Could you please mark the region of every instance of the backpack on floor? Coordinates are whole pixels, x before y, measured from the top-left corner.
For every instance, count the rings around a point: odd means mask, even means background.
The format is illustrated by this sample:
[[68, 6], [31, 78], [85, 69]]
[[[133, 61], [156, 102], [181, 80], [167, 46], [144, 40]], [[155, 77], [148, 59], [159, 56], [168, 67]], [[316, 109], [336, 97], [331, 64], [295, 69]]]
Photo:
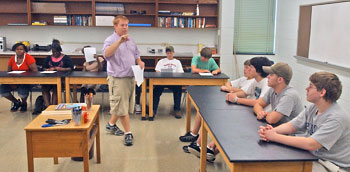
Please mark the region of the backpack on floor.
[[39, 114], [45, 109], [43, 96], [41, 95], [37, 97], [35, 101], [34, 108], [34, 110], [32, 114], [34, 115], [38, 115]]

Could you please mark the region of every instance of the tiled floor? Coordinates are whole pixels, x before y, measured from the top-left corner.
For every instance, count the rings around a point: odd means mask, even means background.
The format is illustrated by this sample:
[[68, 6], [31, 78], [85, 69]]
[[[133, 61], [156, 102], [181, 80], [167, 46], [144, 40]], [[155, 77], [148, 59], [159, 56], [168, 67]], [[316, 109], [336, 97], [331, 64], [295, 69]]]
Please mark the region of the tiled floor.
[[[95, 172], [115, 171], [118, 172], [195, 172], [199, 171], [199, 158], [183, 152], [182, 147], [187, 144], [180, 142], [178, 137], [185, 133], [185, 118], [180, 119], [176, 119], [168, 113], [172, 110], [173, 101], [171, 93], [164, 93], [161, 98], [158, 114], [154, 121], [141, 121], [140, 115], [135, 115], [131, 116], [131, 129], [135, 138], [133, 146], [127, 147], [123, 145], [123, 136], [118, 136], [108, 135], [104, 129], [106, 123], [110, 117], [106, 111], [100, 116], [101, 120], [101, 164], [96, 164], [96, 156], [90, 162], [90, 171]], [[0, 98], [0, 171], [9, 172], [22, 172], [27, 171], [27, 162], [26, 145], [24, 127], [36, 116], [32, 116], [30, 112], [25, 113], [15, 112], [13, 113], [9, 111], [11, 103], [4, 98]], [[73, 161], [69, 158], [59, 158], [59, 164], [54, 166], [52, 158], [35, 158], [34, 162], [35, 172], [48, 172], [52, 171], [69, 172], [83, 171], [83, 163]], [[207, 168], [207, 172], [221, 171], [230, 171], [219, 154], [214, 163], [208, 163]], [[101, 102], [101, 95], [99, 92], [94, 99], [95, 104]], [[39, 93], [34, 93], [33, 98], [34, 102]], [[192, 121], [193, 122], [195, 111], [193, 108]], [[108, 106], [108, 99], [103, 102]], [[184, 114], [186, 108], [182, 107]], [[122, 128], [120, 122], [117, 123]], [[27, 110], [31, 111], [30, 106]]]

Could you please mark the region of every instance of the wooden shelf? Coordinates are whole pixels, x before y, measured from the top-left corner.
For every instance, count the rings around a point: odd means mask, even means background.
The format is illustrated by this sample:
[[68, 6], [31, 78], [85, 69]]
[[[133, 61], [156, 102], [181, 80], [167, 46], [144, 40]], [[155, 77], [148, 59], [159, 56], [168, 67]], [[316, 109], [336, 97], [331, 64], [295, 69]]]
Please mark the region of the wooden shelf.
[[138, 4], [153, 4], [157, 3], [155, 1], [143, 0], [95, 0], [96, 4], [98, 2], [103, 2], [118, 3], [123, 3]]
[[189, 2], [173, 2], [169, 1], [171, 2], [165, 1], [163, 2], [159, 2], [159, 4], [177, 4], [192, 5], [197, 5], [195, 4], [204, 5], [216, 5], [219, 3], [215, 2], [209, 2], [207, 3], [203, 2], [205, 3], [201, 2], [203, 3], [199, 2], [201, 3]]
[[[206, 24], [218, 26], [218, 4], [219, 0], [1, 0], [0, 13], [1, 20], [0, 25], [7, 25], [10, 23], [25, 23], [29, 25], [34, 21], [41, 21], [46, 22], [51, 26], [58, 26], [53, 24], [53, 18], [55, 15], [64, 16], [90, 16], [91, 18], [88, 25], [92, 26], [96, 26], [96, 16], [115, 16], [119, 14], [116, 14], [96, 12], [96, 3], [107, 3], [123, 4], [125, 14], [120, 14], [127, 16], [129, 19], [130, 23], [140, 23], [151, 24], [151, 27], [156, 28], [164, 28], [159, 26], [159, 17], [197, 18], [206, 18]], [[50, 11], [50, 8], [46, 11], [39, 7], [37, 11], [33, 11], [33, 3], [45, 3], [49, 4], [51, 3], [64, 4], [64, 8], [62, 5], [57, 5], [65, 10], [57, 10], [57, 8], [51, 7], [51, 8], [56, 9], [56, 12]], [[197, 3], [199, 4], [200, 16], [188, 16], [164, 14], [158, 14], [158, 10], [165, 10], [173, 12], [195, 12], [196, 10]], [[147, 14], [130, 14], [131, 11], [141, 12], [145, 11]], [[208, 28], [199, 28], [203, 30]]]
[[110, 16], [123, 15], [128, 17], [129, 16], [142, 16], [140, 17], [145, 16], [155, 16], [155, 14], [141, 14], [143, 15], [135, 14], [117, 14], [103, 13], [96, 13], [96, 16]]
[[27, 14], [27, 12], [21, 12], [7, 11], [0, 11], [0, 14]]
[[181, 15], [174, 15], [162, 14], [158, 14], [159, 17], [174, 17], [189, 18], [204, 18], [202, 17], [206, 18], [204, 17], [209, 18], [215, 18], [219, 16], [215, 15], [201, 15], [197, 16], [195, 15], [191, 16]]

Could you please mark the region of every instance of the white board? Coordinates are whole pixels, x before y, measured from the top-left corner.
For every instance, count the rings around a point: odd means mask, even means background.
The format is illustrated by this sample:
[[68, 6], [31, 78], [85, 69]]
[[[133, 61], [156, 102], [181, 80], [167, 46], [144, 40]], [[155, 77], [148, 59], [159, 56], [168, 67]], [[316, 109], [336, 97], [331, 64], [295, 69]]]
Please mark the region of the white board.
[[344, 2], [338, 3], [312, 6], [311, 26], [309, 56], [310, 59], [328, 63], [347, 68], [350, 68], [350, 2]]

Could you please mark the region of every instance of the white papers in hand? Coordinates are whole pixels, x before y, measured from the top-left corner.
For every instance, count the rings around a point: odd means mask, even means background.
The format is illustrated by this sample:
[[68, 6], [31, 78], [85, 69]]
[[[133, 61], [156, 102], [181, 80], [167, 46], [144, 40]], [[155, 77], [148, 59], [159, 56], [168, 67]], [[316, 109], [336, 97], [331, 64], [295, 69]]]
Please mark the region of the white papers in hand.
[[200, 76], [213, 76], [213, 74], [211, 73], [199, 73]]
[[12, 71], [7, 73], [11, 74], [20, 74], [26, 72], [24, 71]]
[[86, 61], [87, 62], [95, 61], [96, 59], [95, 60], [94, 56], [96, 53], [96, 48], [92, 47], [86, 47], [88, 48], [84, 48], [84, 52]]
[[43, 73], [46, 74], [44, 73], [48, 74], [58, 72], [56, 71], [43, 71], [39, 73]]
[[132, 68], [135, 78], [135, 80], [137, 83], [138, 88], [143, 82], [144, 80], [144, 69], [142, 69], [138, 66], [140, 65], [133, 65]]

